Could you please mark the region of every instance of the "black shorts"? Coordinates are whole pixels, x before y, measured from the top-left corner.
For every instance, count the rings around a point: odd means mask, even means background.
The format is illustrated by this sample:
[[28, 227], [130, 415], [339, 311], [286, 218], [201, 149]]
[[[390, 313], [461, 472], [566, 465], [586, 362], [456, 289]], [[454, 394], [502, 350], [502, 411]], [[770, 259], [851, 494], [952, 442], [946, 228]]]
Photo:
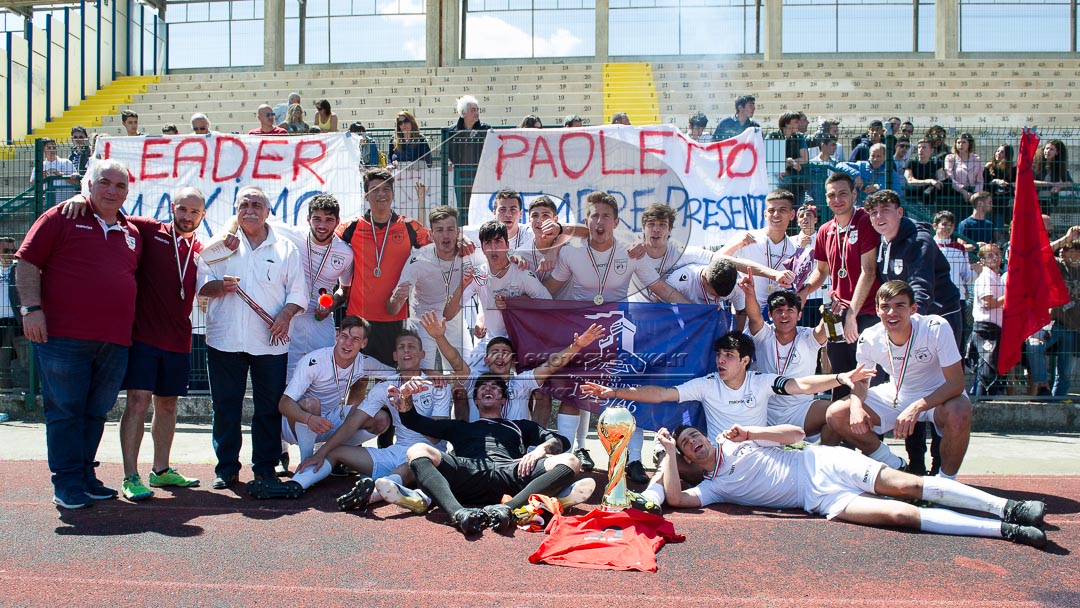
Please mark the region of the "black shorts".
[[520, 476], [517, 471], [518, 462], [495, 461], [487, 459], [462, 458], [443, 453], [438, 470], [447, 480], [454, 495], [462, 504], [479, 504], [483, 505], [500, 503], [504, 495], [513, 495], [521, 491], [529, 482], [545, 473], [544, 465], [546, 458], [541, 458], [536, 464], [531, 475], [527, 477]]
[[139, 341], [134, 341], [129, 351], [127, 368], [121, 387], [123, 391], [129, 389], [150, 391], [155, 395], [165, 397], [188, 395], [188, 385], [191, 373], [191, 353], [178, 353], [164, 350]]

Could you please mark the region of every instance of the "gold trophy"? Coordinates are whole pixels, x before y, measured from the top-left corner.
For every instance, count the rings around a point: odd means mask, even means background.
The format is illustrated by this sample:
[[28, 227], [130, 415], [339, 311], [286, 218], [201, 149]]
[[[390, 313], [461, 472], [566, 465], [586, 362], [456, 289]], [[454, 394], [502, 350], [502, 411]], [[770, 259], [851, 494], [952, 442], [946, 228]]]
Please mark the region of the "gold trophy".
[[620, 511], [630, 506], [626, 487], [625, 470], [627, 462], [627, 447], [636, 426], [635, 420], [631, 412], [624, 406], [610, 406], [603, 411], [599, 417], [597, 429], [599, 439], [608, 453], [608, 480], [602, 499], [601, 506], [604, 511]]

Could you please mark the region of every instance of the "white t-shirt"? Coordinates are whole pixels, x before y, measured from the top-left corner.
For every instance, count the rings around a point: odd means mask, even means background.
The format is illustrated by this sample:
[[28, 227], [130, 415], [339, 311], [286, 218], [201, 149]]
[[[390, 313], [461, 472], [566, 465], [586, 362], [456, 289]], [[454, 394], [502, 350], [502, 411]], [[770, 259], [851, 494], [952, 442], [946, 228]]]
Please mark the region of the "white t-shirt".
[[302, 314], [314, 316], [320, 289], [325, 289], [332, 295], [338, 283], [344, 287], [350, 286], [353, 273], [353, 249], [337, 236], [333, 236], [329, 245], [317, 245], [309, 239], [309, 231], [274, 221], [273, 226], [278, 235], [292, 242], [300, 253], [301, 264], [310, 296], [308, 306]]
[[[813, 328], [803, 327], [796, 327], [796, 338], [788, 345], [780, 345], [775, 337], [775, 326], [767, 322], [753, 337], [756, 349], [756, 359], [750, 366], [756, 371], [796, 378], [815, 375], [817, 367], [818, 354], [823, 345], [815, 338]], [[814, 397], [808, 395], [774, 395], [770, 404], [773, 409], [784, 409], [805, 403]]]
[[1004, 293], [1005, 288], [1003, 278], [989, 268], [984, 267], [974, 283], [974, 305], [972, 314], [974, 322], [990, 322], [1001, 327], [1003, 310], [1001, 307], [989, 309], [982, 304], [982, 298], [987, 295], [991, 295], [995, 299], [1000, 298]]
[[706, 419], [707, 435], [715, 437], [735, 424], [746, 426], [754, 425], [767, 426], [767, 411], [769, 399], [775, 394], [772, 387], [777, 375], [753, 371], [749, 371], [742, 385], [734, 389], [728, 387], [715, 372], [706, 376], [693, 379], [675, 387], [679, 394], [679, 401], [698, 401], [702, 403]]
[[[690, 265], [706, 265], [711, 262], [713, 253], [701, 247], [689, 246], [684, 249], [677, 244], [669, 241], [666, 254], [659, 259], [650, 257], [647, 253], [643, 260], [654, 268], [660, 277], [666, 280], [676, 271]], [[638, 302], [660, 301], [634, 277], [631, 283], [630, 295], [627, 301]]]
[[729, 302], [736, 312], [745, 310], [745, 293], [735, 284], [729, 293], [718, 298], [712, 298], [706, 291], [701, 277], [702, 273], [709, 266], [698, 264], [691, 264], [675, 271], [667, 278], [667, 282], [692, 303], [697, 304], [709, 304], [716, 305], [722, 302]]
[[435, 311], [441, 316], [445, 305], [453, 291], [461, 284], [463, 272], [472, 270], [475, 274], [475, 269], [483, 265], [484, 257], [474, 252], [471, 256], [453, 258], [451, 261], [444, 261], [437, 256], [434, 244], [429, 244], [414, 252], [404, 267], [398, 282], [398, 286], [408, 283], [411, 287], [411, 295], [409, 301], [411, 318], [419, 318], [424, 312]]
[[[519, 374], [511, 374], [508, 383], [508, 398], [501, 417], [508, 420], [521, 420], [530, 419], [529, 403], [531, 394], [540, 387], [534, 378], [533, 369]], [[468, 395], [469, 405], [469, 421], [474, 422], [479, 419], [479, 412], [474, 400], [474, 389], [481, 372], [473, 371], [463, 384]]]
[[[793, 256], [798, 248], [796, 239], [786, 235], [779, 243], [775, 243], [767, 236], [767, 229], [756, 229], [748, 232], [754, 237], [755, 242], [740, 249], [733, 254], [739, 257], [762, 264], [774, 269], [780, 268], [784, 259]], [[755, 291], [760, 306], [764, 309], [769, 295], [780, 288], [779, 284], [769, 278], [761, 276], [755, 276]]]
[[902, 345], [893, 345], [889, 340], [884, 325], [879, 323], [863, 331], [858, 340], [856, 357], [858, 363], [865, 364], [869, 369], [878, 364], [891, 377], [888, 383], [877, 387], [882, 394], [890, 397], [897, 396], [897, 385], [899, 381], [899, 403], [908, 404], [926, 396], [945, 383], [943, 369], [960, 361], [960, 355], [956, 345], [954, 335], [947, 321], [937, 315], [922, 315], [915, 313], [910, 316], [913, 334], [908, 342]]
[[304, 397], [313, 397], [319, 400], [323, 417], [340, 409], [341, 402], [350, 384], [349, 379], [351, 374], [353, 383], [366, 376], [382, 380], [395, 375], [395, 370], [366, 355], [358, 354], [351, 367], [341, 368], [336, 365], [333, 356], [333, 346], [312, 351], [299, 362], [284, 393], [297, 402]]
[[[396, 427], [396, 444], [409, 445], [420, 443], [441, 446], [445, 443], [433, 444], [423, 435], [403, 425], [398, 410], [390, 403], [387, 392], [389, 387], [399, 385], [402, 381], [400, 375], [395, 374], [373, 387], [359, 407], [370, 416], [377, 414], [379, 410], [384, 408], [388, 410]], [[452, 404], [452, 389], [448, 387], [430, 387], [428, 390], [412, 395], [413, 408], [419, 413], [430, 418], [449, 418]], [[419, 373], [421, 377], [426, 377], [424, 373]]]
[[585, 239], [577, 239], [561, 248], [558, 261], [551, 275], [558, 281], [569, 281], [571, 285], [571, 299], [578, 301], [592, 301], [600, 292], [600, 277], [606, 277], [602, 294], [605, 302], [615, 302], [626, 301], [630, 291], [631, 276], [636, 276], [640, 284], [648, 286], [661, 279], [652, 263], [644, 258], [635, 260], [629, 257], [626, 245], [617, 240], [612, 248], [602, 252], [591, 249]]
[[536, 299], [551, 299], [550, 294], [531, 271], [520, 270], [514, 263], [510, 264], [505, 274], [500, 277], [493, 275], [485, 262], [480, 268], [473, 281], [468, 284], [463, 291], [461, 301], [466, 302], [475, 295], [485, 312], [485, 320], [488, 339], [499, 336], [508, 337], [501, 311], [496, 307], [495, 298], [500, 295], [507, 299], [526, 296]]
[[716, 442], [722, 458], [715, 472], [705, 471], [711, 476], [689, 491], [690, 495], [696, 495], [703, 506], [719, 502], [777, 508], [802, 508], [804, 501], [800, 486], [803, 452], [796, 450], [783, 450], [775, 442], [750, 440], [742, 442], [730, 442], [717, 435]]
[[[66, 158], [58, 157], [54, 161], [43, 160], [43, 172], [46, 177], [57, 176], [70, 177], [77, 172], [74, 163]], [[57, 179], [43, 183], [43, 187], [51, 188], [53, 204], [59, 204], [79, 192], [79, 186]], [[36, 169], [31, 171], [30, 182], [36, 181]]]

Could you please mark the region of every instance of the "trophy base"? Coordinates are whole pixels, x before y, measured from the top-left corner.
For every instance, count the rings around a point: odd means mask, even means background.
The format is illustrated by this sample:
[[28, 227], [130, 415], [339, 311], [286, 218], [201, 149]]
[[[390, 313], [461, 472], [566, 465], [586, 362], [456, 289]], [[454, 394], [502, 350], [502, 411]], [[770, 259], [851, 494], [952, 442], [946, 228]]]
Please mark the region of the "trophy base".
[[601, 503], [600, 510], [606, 512], [620, 512], [629, 508], [632, 506], [628, 503], [624, 505], [609, 504]]

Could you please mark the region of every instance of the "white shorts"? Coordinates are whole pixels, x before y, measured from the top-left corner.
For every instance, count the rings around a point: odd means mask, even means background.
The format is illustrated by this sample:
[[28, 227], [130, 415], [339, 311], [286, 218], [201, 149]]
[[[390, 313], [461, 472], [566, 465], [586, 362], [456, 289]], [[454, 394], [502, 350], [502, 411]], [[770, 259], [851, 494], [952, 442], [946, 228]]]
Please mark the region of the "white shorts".
[[[869, 389], [867, 398], [863, 404], [878, 415], [881, 423], [873, 428], [874, 432], [880, 435], [893, 430], [895, 426], [895, 421], [907, 405], [901, 404], [893, 408], [893, 397], [894, 393], [889, 384], [882, 384]], [[933, 416], [934, 408], [919, 413], [917, 420], [921, 422], [932, 422], [936, 432], [941, 435]]]
[[873, 492], [877, 477], [885, 465], [847, 448], [828, 446], [809, 445], [803, 450], [806, 455], [803, 460], [804, 471], [802, 492], [804, 503], [803, 508], [808, 512], [822, 514], [831, 520], [841, 513], [852, 500], [860, 495]]
[[[333, 424], [333, 428], [328, 432], [317, 435], [315, 442], [317, 444], [326, 441], [343, 424], [344, 419], [341, 415], [339, 410], [335, 409], [333, 412], [328, 414], [324, 413], [323, 416]], [[289, 420], [286, 416], [282, 416], [282, 440], [291, 445], [297, 445], [298, 441]], [[352, 406], [345, 408], [345, 415], [347, 416]]]
[[[806, 417], [814, 400], [812, 396], [801, 403], [796, 405], [789, 405], [782, 408], [775, 408], [770, 405], [767, 411], [767, 421], [769, 426], [788, 424], [796, 426], [800, 428], [804, 428]], [[813, 443], [820, 437], [819, 433], [811, 436], [809, 435], [804, 439], [809, 443]]]
[[329, 317], [320, 321], [315, 318], [314, 313], [301, 313], [293, 318], [290, 325], [289, 334], [290, 339], [288, 356], [287, 381], [290, 380], [297, 363], [309, 353], [315, 350], [326, 347], [333, 346], [335, 342], [335, 329], [333, 317]]
[[377, 479], [389, 475], [393, 470], [407, 461], [406, 452], [411, 445], [398, 444], [394, 444], [385, 448], [365, 448], [372, 460], [372, 478]]

